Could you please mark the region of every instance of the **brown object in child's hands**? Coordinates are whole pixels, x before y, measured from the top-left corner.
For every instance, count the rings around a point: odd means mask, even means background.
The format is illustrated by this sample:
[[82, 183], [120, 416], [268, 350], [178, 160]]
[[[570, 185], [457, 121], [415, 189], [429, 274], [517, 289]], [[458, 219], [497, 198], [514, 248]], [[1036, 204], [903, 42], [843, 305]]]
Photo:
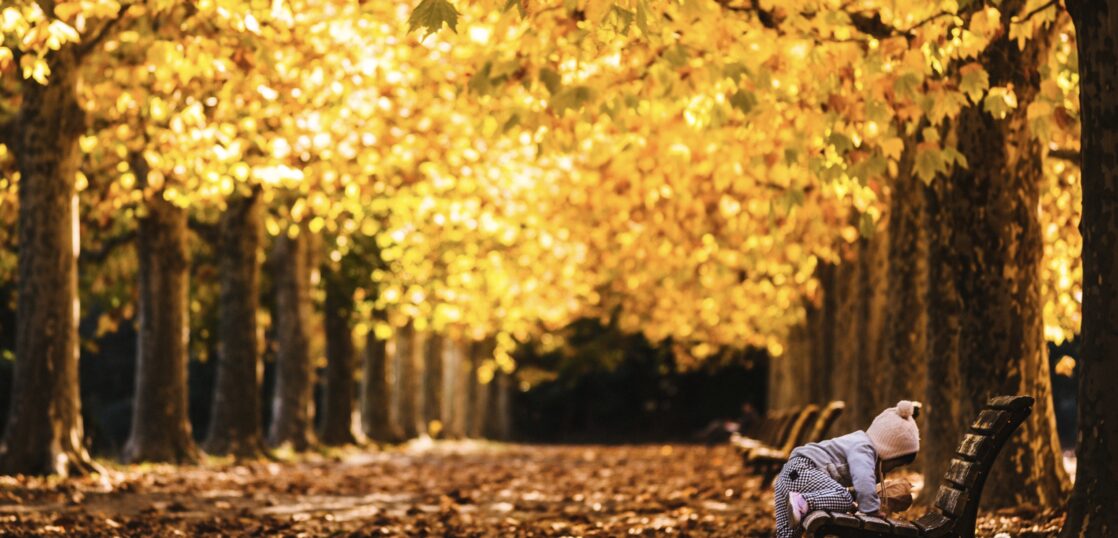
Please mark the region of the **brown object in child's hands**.
[[912, 484], [907, 480], [902, 478], [900, 479], [891, 479], [885, 480], [883, 484], [878, 484], [877, 488], [882, 510], [887, 513], [894, 513], [906, 511], [913, 505]]

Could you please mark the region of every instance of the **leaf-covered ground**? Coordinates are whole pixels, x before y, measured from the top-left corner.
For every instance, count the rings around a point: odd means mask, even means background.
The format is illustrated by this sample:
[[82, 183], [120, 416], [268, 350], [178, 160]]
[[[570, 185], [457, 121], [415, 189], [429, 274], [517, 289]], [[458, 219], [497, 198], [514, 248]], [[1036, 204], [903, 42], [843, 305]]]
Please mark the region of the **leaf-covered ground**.
[[[75, 535], [94, 536], [403, 536], [771, 536], [771, 493], [758, 480], [743, 473], [740, 462], [728, 446], [538, 446], [459, 442], [427, 442], [375, 452], [353, 450], [307, 456], [295, 461], [237, 464], [216, 462], [192, 467], [153, 466], [113, 467], [106, 476], [70, 480], [0, 477], [0, 534], [7, 536]], [[1053, 536], [1061, 520], [1054, 514], [1025, 514], [1030, 520], [1010, 514], [984, 516], [979, 535], [988, 537], [1005, 530], [1013, 536]]]

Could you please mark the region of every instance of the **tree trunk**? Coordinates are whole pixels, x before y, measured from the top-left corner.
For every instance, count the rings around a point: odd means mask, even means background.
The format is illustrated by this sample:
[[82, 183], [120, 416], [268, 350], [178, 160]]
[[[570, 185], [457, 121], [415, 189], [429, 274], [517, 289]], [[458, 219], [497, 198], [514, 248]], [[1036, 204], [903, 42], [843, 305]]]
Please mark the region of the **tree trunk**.
[[314, 428], [314, 400], [313, 395], [315, 372], [309, 348], [311, 315], [308, 233], [304, 226], [295, 238], [281, 233], [275, 240], [273, 255], [276, 336], [277, 340], [276, 367], [276, 384], [273, 399], [273, 410], [268, 439], [272, 446], [290, 445], [295, 451], [305, 451], [317, 443]]
[[410, 324], [397, 331], [395, 357], [396, 367], [396, 377], [397, 419], [405, 439], [411, 439], [426, 431], [423, 424], [424, 420], [422, 392], [422, 360], [424, 348], [423, 334], [418, 331]]
[[1118, 332], [1114, 329], [1118, 314], [1118, 144], [1118, 6], [1113, 2], [1076, 1], [1068, 2], [1077, 33], [1081, 90], [1083, 214], [1081, 224], [1083, 239], [1083, 320], [1080, 349], [1078, 406], [1077, 475], [1062, 537], [1110, 536], [1118, 532], [1118, 459], [1118, 393], [1113, 386], [1113, 372], [1118, 371]]
[[[925, 383], [924, 407], [920, 458], [925, 481], [921, 502], [931, 502], [935, 498], [940, 483], [959, 441], [960, 428], [965, 424], [960, 405], [962, 387], [959, 365], [960, 326], [964, 307], [957, 284], [957, 266], [947, 263], [955, 248], [949, 215], [951, 210], [954, 185], [946, 179], [937, 178], [927, 190], [928, 262], [926, 326], [927, 349], [925, 354], [927, 379], [936, 381]], [[894, 372], [900, 373], [898, 366]]]
[[833, 317], [834, 344], [833, 359], [830, 368], [814, 371], [811, 375], [823, 377], [830, 382], [826, 392], [813, 394], [812, 402], [823, 403], [832, 399], [844, 400], [847, 409], [839, 418], [835, 425], [835, 431], [848, 432], [858, 428], [854, 414], [862, 397], [858, 390], [861, 345], [859, 338], [862, 323], [861, 312], [861, 289], [862, 278], [858, 258], [861, 254], [859, 243], [840, 246], [847, 251], [843, 256], [843, 260], [835, 269], [834, 287], [826, 291], [834, 295], [835, 313]]
[[370, 330], [366, 337], [364, 369], [362, 387], [362, 424], [365, 435], [377, 442], [397, 442], [400, 438], [401, 434], [393, 429], [390, 419], [390, 403], [387, 341], [378, 339], [374, 330]]
[[75, 90], [79, 60], [72, 45], [48, 55], [51, 77], [47, 86], [28, 79], [22, 82], [22, 99], [12, 148], [21, 177], [19, 188], [19, 286], [16, 331], [16, 356], [6, 432], [0, 447], [0, 473], [47, 474], [83, 473], [96, 469], [84, 447], [78, 375], [78, 342], [77, 327], [79, 312], [76, 263], [79, 249], [75, 180], [82, 154], [77, 142], [85, 127], [85, 114], [77, 103]]
[[440, 438], [446, 425], [446, 419], [442, 413], [443, 363], [443, 356], [445, 345], [445, 339], [441, 334], [431, 333], [425, 341], [423, 357], [423, 392], [424, 426], [429, 435]]
[[[984, 508], [1030, 505], [1042, 508], [1054, 508], [1064, 501], [1066, 478], [1059, 458], [1046, 349], [1043, 336], [1039, 272], [1043, 248], [1037, 211], [1043, 169], [1040, 143], [1030, 137], [1025, 111], [1039, 88], [1039, 70], [1049, 37], [1042, 31], [1020, 51], [1016, 41], [1003, 34], [992, 43], [979, 59], [989, 72], [991, 86], [1013, 85], [1021, 105], [1000, 121], [975, 106], [962, 110], [955, 126], [959, 147], [969, 162], [969, 169], [958, 168], [937, 187], [937, 211], [944, 212], [939, 241], [931, 264], [948, 266], [960, 307], [957, 329], [930, 312], [929, 339], [957, 335], [956, 348], [951, 353], [960, 370], [961, 390], [948, 395], [960, 401], [960, 418], [929, 442], [957, 444], [968, 426], [967, 422], [990, 396], [1001, 394], [1028, 394], [1037, 399], [1032, 413], [998, 458], [982, 499]], [[940, 456], [950, 449], [941, 445], [934, 450]], [[936, 360], [945, 359], [933, 350]]]
[[853, 422], [850, 429], [865, 429], [880, 410], [885, 407], [886, 394], [882, 387], [888, 381], [884, 367], [883, 344], [886, 321], [885, 317], [887, 293], [889, 230], [886, 222], [878, 225], [872, 236], [861, 239], [860, 255], [858, 259], [860, 276], [859, 327], [856, 379], [853, 385], [858, 394], [852, 413]]
[[897, 178], [893, 182], [890, 201], [889, 219], [887, 297], [886, 302], [887, 317], [881, 366], [885, 381], [882, 385], [883, 399], [879, 404], [892, 405], [903, 399], [920, 400], [924, 398], [924, 388], [927, 372], [925, 357], [927, 342], [928, 244], [926, 214], [925, 188], [912, 173], [914, 157], [914, 140], [908, 139], [902, 155]]
[[490, 385], [494, 381], [489, 379], [488, 383], [482, 383], [479, 377], [479, 370], [484, 360], [492, 356], [494, 345], [492, 338], [472, 344], [470, 352], [470, 360], [473, 373], [471, 380], [471, 389], [473, 393], [471, 404], [473, 418], [469, 431], [470, 436], [476, 438], [484, 438], [489, 436], [491, 427], [490, 404], [491, 391]]
[[498, 369], [487, 387], [489, 394], [487, 401], [488, 406], [486, 423], [488, 427], [486, 437], [492, 439], [506, 441], [511, 439], [511, 375]]
[[469, 373], [468, 369], [469, 365], [463, 356], [463, 346], [460, 340], [454, 339], [446, 339], [444, 343], [443, 362], [443, 370], [444, 374], [443, 389], [442, 414], [445, 419], [445, 437], [453, 439], [460, 439], [465, 437], [466, 407], [466, 385]]
[[[193, 438], [189, 416], [187, 375], [189, 335], [189, 252], [187, 242], [187, 211], [164, 199], [160, 190], [147, 201], [147, 214], [138, 221], [137, 255], [139, 260], [137, 361], [131, 435], [124, 449], [124, 459], [129, 462], [150, 461], [178, 463], [192, 463], [198, 461], [200, 455]], [[133, 168], [142, 185], [146, 185], [147, 166], [141, 155], [133, 159]]]
[[817, 275], [823, 295], [820, 308], [808, 310], [809, 329], [812, 335], [812, 362], [809, 367], [798, 370], [802, 377], [802, 404], [831, 399], [831, 385], [829, 375], [823, 374], [832, 371], [835, 366], [836, 344], [836, 319], [838, 303], [837, 299], [836, 280], [837, 269], [835, 264], [824, 263], [819, 266]]
[[[321, 441], [328, 445], [345, 445], [357, 442], [357, 435], [354, 430], [355, 354], [353, 337], [350, 321], [354, 307], [353, 294], [339, 273], [327, 267], [323, 269], [325, 288], [324, 321], [326, 337], [326, 375], [323, 399], [323, 413], [320, 435]], [[383, 370], [383, 354], [381, 366]]]
[[262, 233], [260, 191], [257, 187], [248, 197], [239, 196], [230, 200], [220, 219], [218, 252], [220, 277], [218, 343], [218, 369], [210, 425], [204, 447], [208, 453], [218, 455], [230, 454], [240, 458], [254, 458], [264, 454], [261, 423], [260, 387], [262, 368], [259, 351], [257, 318], [259, 287], [258, 253]]

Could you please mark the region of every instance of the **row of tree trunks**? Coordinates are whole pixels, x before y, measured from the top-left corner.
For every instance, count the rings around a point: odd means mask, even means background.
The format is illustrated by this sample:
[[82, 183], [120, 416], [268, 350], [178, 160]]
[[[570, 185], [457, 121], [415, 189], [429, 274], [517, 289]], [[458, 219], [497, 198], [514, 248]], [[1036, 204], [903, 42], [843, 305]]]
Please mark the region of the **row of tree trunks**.
[[1114, 327], [1118, 316], [1118, 32], [1118, 5], [1114, 2], [1072, 0], [1067, 3], [1076, 28], [1080, 77], [1083, 207], [1081, 226], [1083, 238], [1083, 311], [1079, 368], [1077, 470], [1075, 485], [1062, 537], [1109, 536], [1118, 531], [1118, 450], [1118, 393], [1113, 386], [1113, 372], [1118, 371], [1118, 330]]
[[0, 450], [0, 473], [57, 474], [81, 473], [94, 468], [84, 446], [78, 378], [78, 324], [77, 263], [79, 243], [75, 178], [82, 155], [77, 142], [84, 129], [86, 117], [75, 98], [80, 59], [74, 46], [67, 46], [46, 56], [51, 72], [50, 84], [42, 85], [31, 79], [22, 81], [22, 100], [16, 122], [20, 126], [11, 145], [20, 174], [19, 199], [18, 315], [16, 325], [16, 356], [8, 421]]
[[888, 265], [889, 233], [888, 216], [880, 221], [871, 236], [861, 239], [861, 255], [859, 259], [861, 282], [859, 293], [859, 332], [858, 339], [859, 351], [856, 370], [857, 374], [856, 382], [852, 384], [857, 396], [850, 409], [854, 422], [854, 429], [865, 429], [881, 409], [895, 404], [896, 400], [890, 402], [883, 387], [888, 383], [889, 370], [882, 365], [886, 362], [884, 351], [888, 281]]
[[366, 336], [361, 391], [361, 417], [363, 434], [372, 440], [379, 442], [398, 442], [404, 434], [397, 428], [392, 420], [390, 393], [391, 393], [389, 350], [388, 341], [377, 338], [375, 331], [370, 330]]
[[856, 389], [858, 384], [861, 346], [859, 339], [863, 320], [860, 315], [861, 307], [861, 284], [863, 279], [858, 258], [862, 255], [860, 242], [840, 245], [843, 259], [835, 268], [834, 287], [825, 290], [826, 295], [833, 295], [835, 313], [832, 317], [834, 340], [833, 352], [825, 368], [814, 373], [829, 380], [830, 384], [827, 391], [816, 396], [818, 403], [834, 399], [844, 400], [847, 407], [834, 426], [836, 431], [845, 432], [863, 428], [858, 422], [853, 412], [862, 396]]

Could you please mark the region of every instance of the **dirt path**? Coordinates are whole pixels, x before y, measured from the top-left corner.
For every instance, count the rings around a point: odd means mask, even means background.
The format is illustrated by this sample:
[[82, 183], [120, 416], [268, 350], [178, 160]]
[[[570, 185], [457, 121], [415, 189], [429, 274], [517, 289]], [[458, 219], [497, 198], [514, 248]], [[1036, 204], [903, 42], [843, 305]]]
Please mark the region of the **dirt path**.
[[[618, 536], [630, 535], [769, 536], [771, 532], [771, 494], [760, 487], [760, 479], [743, 475], [739, 460], [727, 447], [669, 446], [535, 446], [450, 442], [412, 445], [379, 452], [351, 451], [306, 457], [297, 462], [232, 464], [213, 463], [200, 467], [143, 466], [114, 468], [106, 477], [65, 481], [0, 477], [0, 534], [15, 536], [61, 535], [114, 536]], [[1043, 516], [1033, 530], [1018, 518], [985, 517], [983, 536], [992, 536], [995, 530], [1010, 529], [1014, 536], [1049, 536]]]

